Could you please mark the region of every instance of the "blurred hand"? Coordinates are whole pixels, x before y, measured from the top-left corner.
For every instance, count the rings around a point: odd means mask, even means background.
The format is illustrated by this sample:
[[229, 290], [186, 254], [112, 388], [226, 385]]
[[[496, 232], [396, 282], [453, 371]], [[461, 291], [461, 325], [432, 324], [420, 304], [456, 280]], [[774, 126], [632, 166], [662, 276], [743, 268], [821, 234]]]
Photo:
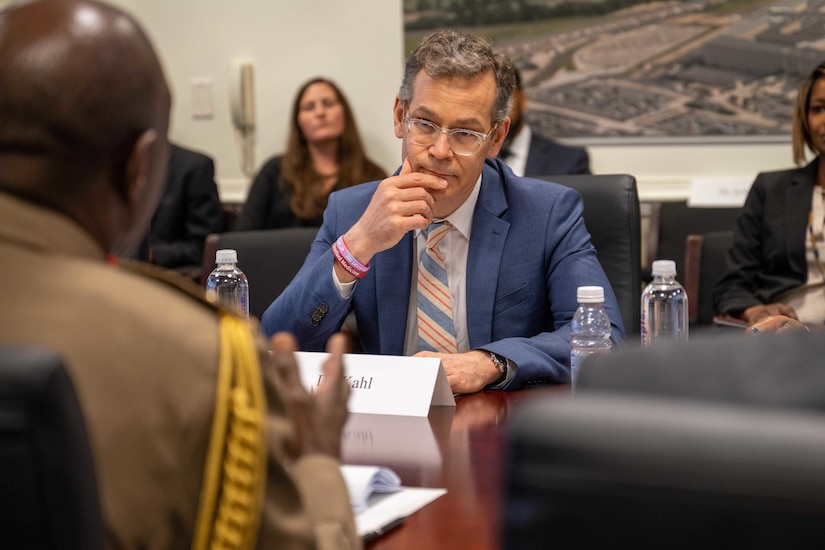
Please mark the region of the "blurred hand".
[[759, 321], [750, 325], [746, 330], [746, 335], [756, 335], [770, 333], [774, 333], [778, 334], [786, 332], [799, 331], [810, 331], [805, 324], [793, 318], [782, 315], [775, 315], [766, 317]]
[[745, 321], [750, 325], [752, 325], [770, 316], [780, 315], [795, 320], [798, 318], [793, 308], [784, 304], [778, 303], [772, 303], [770, 304], [763, 304], [747, 308], [740, 313], [739, 317]]
[[283, 332], [274, 335], [271, 340], [271, 347], [279, 383], [287, 411], [294, 425], [295, 435], [292, 446], [288, 451], [292, 459], [306, 454], [319, 453], [340, 458], [342, 430], [348, 416], [347, 405], [350, 389], [344, 379], [342, 356], [349, 348], [348, 338], [341, 334], [336, 334], [328, 341], [327, 348], [330, 356], [323, 366], [324, 378], [317, 390], [312, 393], [308, 392], [301, 382], [293, 352], [298, 350], [297, 340], [291, 334]]
[[441, 359], [453, 394], [465, 394], [477, 392], [494, 382], [500, 377], [500, 372], [486, 351], [474, 350], [469, 352], [452, 354], [424, 351], [418, 352], [413, 356], [420, 357], [437, 357]]

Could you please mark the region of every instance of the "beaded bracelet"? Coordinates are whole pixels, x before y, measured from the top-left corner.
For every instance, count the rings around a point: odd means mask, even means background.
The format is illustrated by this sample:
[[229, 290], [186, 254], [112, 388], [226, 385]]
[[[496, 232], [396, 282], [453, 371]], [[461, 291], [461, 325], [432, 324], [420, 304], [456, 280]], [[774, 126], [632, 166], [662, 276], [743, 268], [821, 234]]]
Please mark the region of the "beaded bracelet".
[[356, 260], [349, 251], [344, 243], [342, 235], [331, 247], [332, 252], [337, 262], [349, 273], [359, 279], [363, 278], [367, 273], [370, 267], [369, 264], [365, 266]]

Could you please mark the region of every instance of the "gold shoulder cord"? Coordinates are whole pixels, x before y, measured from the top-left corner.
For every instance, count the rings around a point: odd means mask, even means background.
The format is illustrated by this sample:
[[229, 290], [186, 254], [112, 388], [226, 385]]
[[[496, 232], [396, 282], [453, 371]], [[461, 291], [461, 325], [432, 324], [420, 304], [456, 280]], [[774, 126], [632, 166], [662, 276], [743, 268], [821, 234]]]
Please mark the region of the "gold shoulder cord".
[[192, 550], [251, 549], [256, 544], [264, 491], [266, 472], [266, 451], [264, 429], [266, 405], [257, 351], [248, 324], [240, 318], [220, 311], [220, 360], [215, 412], [192, 546]]
[[203, 290], [177, 274], [137, 261], [119, 259], [115, 262], [120, 268], [167, 285], [197, 301], [212, 308], [220, 317], [220, 354], [216, 396], [215, 413], [207, 456], [192, 545], [192, 550], [245, 550], [253, 548], [256, 544], [266, 479], [266, 455], [265, 426], [266, 404], [258, 354], [251, 329], [245, 320], [206, 303]]

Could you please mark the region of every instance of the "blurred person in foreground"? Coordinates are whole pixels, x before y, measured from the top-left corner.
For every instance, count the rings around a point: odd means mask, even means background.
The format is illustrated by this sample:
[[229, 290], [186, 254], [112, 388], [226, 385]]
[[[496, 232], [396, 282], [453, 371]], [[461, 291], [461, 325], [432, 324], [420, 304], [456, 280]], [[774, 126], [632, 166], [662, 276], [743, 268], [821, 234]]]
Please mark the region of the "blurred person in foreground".
[[527, 105], [527, 99], [523, 91], [520, 72], [514, 67], [515, 87], [513, 93], [513, 103], [510, 113], [511, 125], [498, 156], [519, 176], [539, 176], [577, 174], [590, 174], [589, 156], [585, 148], [565, 145], [535, 133], [524, 117]]
[[496, 157], [510, 126], [509, 114], [514, 83], [511, 63], [506, 56], [495, 54], [487, 40], [452, 30], [443, 30], [427, 35], [406, 61], [404, 78], [394, 105], [394, 132], [402, 141], [402, 165], [395, 176], [332, 193], [323, 223], [300, 272], [263, 315], [262, 328], [268, 335], [285, 329], [295, 334], [303, 350], [318, 351], [339, 330], [350, 311], [355, 312], [360, 341], [366, 353], [440, 357], [454, 393], [472, 393], [486, 388], [517, 389], [527, 384], [568, 382], [570, 364], [570, 322], [577, 308], [577, 286], [602, 285], [615, 343], [625, 340], [617, 301], [584, 225], [582, 199], [574, 189], [544, 181], [517, 177]]
[[798, 92], [793, 118], [793, 160], [798, 166], [804, 162], [806, 147], [817, 156], [806, 166], [788, 170], [760, 173], [751, 187], [735, 230], [735, 241], [728, 255], [728, 270], [715, 287], [714, 303], [717, 313], [730, 315], [745, 321], [750, 325], [772, 315], [780, 315], [814, 326], [822, 326], [825, 321], [825, 266], [822, 261], [825, 250], [825, 199], [825, 156], [825, 63], [820, 63], [802, 83]]
[[350, 104], [337, 85], [326, 78], [314, 78], [302, 85], [296, 94], [292, 106], [287, 147], [285, 153], [270, 158], [261, 168], [253, 181], [236, 226], [237, 230], [256, 230], [303, 226], [317, 227], [321, 225], [323, 212], [330, 192], [385, 177], [386, 172], [367, 157]]
[[113, 548], [169, 549], [218, 547], [232, 538], [238, 548], [359, 548], [346, 487], [337, 464], [349, 388], [343, 383], [340, 354], [346, 344], [339, 335], [330, 340], [331, 357], [326, 366], [330, 384], [310, 397], [300, 384], [291, 350], [296, 344], [289, 335], [276, 335], [274, 359], [243, 320], [204, 301], [201, 291], [184, 278], [146, 264], [115, 260], [133, 254], [161, 195], [166, 168], [170, 96], [160, 64], [142, 28], [121, 10], [89, 0], [42, 0], [13, 4], [0, 12], [0, 238], [0, 253], [19, 275], [0, 287], [0, 345], [39, 345], [57, 352], [64, 360], [77, 391], [90, 436], [109, 545]]

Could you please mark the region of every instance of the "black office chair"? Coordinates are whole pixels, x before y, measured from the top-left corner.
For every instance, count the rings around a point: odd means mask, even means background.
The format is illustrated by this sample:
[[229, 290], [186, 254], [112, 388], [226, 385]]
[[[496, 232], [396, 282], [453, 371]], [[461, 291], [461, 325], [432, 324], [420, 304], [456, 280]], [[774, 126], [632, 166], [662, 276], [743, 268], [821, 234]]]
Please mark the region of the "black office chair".
[[582, 195], [584, 206], [584, 220], [598, 254], [598, 258], [610, 282], [618, 301], [626, 334], [635, 335], [640, 333], [641, 259], [641, 246], [640, 211], [635, 176], [619, 174], [615, 175], [580, 175], [546, 176], [540, 178], [574, 188]]
[[760, 549], [789, 548], [821, 548], [825, 519], [825, 371], [825, 340], [805, 333], [747, 339], [741, 333], [700, 343], [669, 344], [652, 348], [626, 348], [586, 360], [574, 396], [529, 401], [517, 412], [510, 427], [503, 547], [517, 549], [552, 548], [585, 550], [610, 547], [687, 549], [704, 548]]
[[727, 254], [734, 241], [734, 230], [712, 232], [702, 235], [688, 235], [687, 240], [685, 266], [685, 286], [688, 296], [690, 321], [692, 325], [707, 326], [712, 324], [715, 313], [713, 298], [714, 288], [726, 271], [727, 267]]
[[302, 227], [254, 231], [237, 231], [208, 235], [205, 241], [201, 283], [205, 286], [206, 279], [215, 266], [215, 254], [217, 250], [227, 248], [236, 250], [238, 255], [238, 266], [248, 278], [250, 290], [250, 315], [260, 318], [264, 312], [286, 287], [303, 264], [318, 230], [316, 227], [307, 228]]
[[703, 234], [718, 231], [734, 230], [741, 208], [737, 207], [690, 207], [686, 201], [653, 202], [649, 220], [650, 220], [647, 236], [647, 266], [643, 273], [643, 280], [647, 282], [652, 279], [650, 272], [651, 263], [658, 259], [669, 259], [677, 262], [677, 279], [684, 284], [685, 280], [686, 242], [687, 236], [691, 234]]
[[96, 550], [105, 548], [105, 533], [92, 455], [82, 413], [71, 382], [59, 357], [42, 349], [18, 347], [0, 347], [0, 546], [11, 549], [44, 550], [58, 549]]

